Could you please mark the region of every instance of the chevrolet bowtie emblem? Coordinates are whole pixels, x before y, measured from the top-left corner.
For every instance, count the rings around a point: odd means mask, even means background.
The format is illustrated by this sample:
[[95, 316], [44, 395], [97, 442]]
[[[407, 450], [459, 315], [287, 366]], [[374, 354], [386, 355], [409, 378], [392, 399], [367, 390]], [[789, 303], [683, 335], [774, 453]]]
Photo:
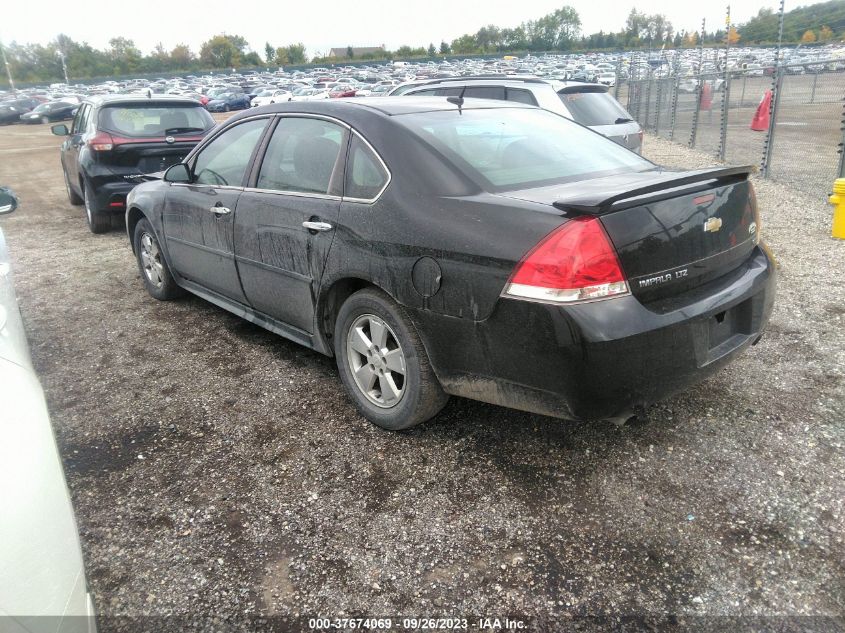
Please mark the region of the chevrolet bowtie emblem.
[[712, 217], [708, 218], [704, 224], [704, 232], [715, 232], [719, 231], [722, 225], [722, 218]]

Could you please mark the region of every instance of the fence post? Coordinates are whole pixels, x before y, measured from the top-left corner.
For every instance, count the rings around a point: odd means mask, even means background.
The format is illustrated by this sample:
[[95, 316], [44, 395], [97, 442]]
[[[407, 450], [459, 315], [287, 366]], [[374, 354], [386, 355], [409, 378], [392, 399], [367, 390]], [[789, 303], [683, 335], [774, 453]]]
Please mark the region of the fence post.
[[693, 114], [690, 138], [688, 144], [690, 148], [694, 148], [695, 146], [701, 104], [701, 100], [703, 89], [703, 76], [699, 74], [695, 95], [695, 108]]
[[[841, 121], [841, 137], [840, 142], [838, 145], [839, 160], [838, 171], [838, 178], [845, 178], [845, 105], [843, 109]], [[845, 102], [845, 97], [842, 101]]]
[[647, 74], [646, 81], [647, 82], [646, 89], [646, 104], [644, 122], [644, 129], [650, 129], [650, 102], [652, 82], [650, 69]]
[[719, 160], [724, 162], [726, 157], [727, 127], [728, 129], [728, 115], [730, 103], [730, 95], [731, 73], [726, 70], [723, 88], [720, 139], [720, 143], [718, 155]]
[[775, 72], [777, 76], [774, 82], [774, 92], [770, 108], [770, 113], [769, 124], [766, 137], [764, 141], [764, 151], [763, 162], [761, 166], [761, 172], [764, 177], [769, 178], [775, 137], [776, 121], [779, 110], [779, 105], [783, 82], [783, 70], [776, 66]]
[[781, 89], [783, 81], [783, 71], [780, 58], [783, 36], [785, 11], [784, 6], [784, 0], [780, 0], [778, 16], [778, 39], [775, 51], [772, 85], [773, 96], [769, 108], [769, 123], [764, 142], [763, 155], [761, 165], [761, 175], [765, 178], [769, 177], [770, 171], [776, 119], [780, 98]]
[[743, 72], [743, 79], [741, 95], [739, 107], [741, 108], [744, 107], [744, 98], [746, 90], [747, 75]]
[[655, 123], [655, 130], [654, 132], [656, 136], [659, 136], [660, 124], [660, 117], [662, 105], [662, 101], [663, 85], [664, 81], [662, 77], [657, 80], [656, 110]]
[[671, 126], [669, 136], [670, 141], [674, 139], [674, 135], [676, 124], [678, 102], [678, 98], [680, 78], [676, 71], [673, 81], [673, 87], [671, 111]]

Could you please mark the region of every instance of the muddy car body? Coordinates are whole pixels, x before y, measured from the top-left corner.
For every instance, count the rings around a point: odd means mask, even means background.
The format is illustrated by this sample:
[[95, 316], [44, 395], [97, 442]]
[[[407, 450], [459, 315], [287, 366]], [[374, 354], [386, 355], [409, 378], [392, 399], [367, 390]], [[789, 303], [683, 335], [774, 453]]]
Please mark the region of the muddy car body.
[[[128, 198], [127, 227], [147, 289], [157, 298], [170, 298], [166, 290], [185, 289], [299, 343], [338, 358], [341, 375], [363, 415], [387, 428], [403, 428], [435, 414], [449, 393], [565, 419], [614, 417], [700, 381], [759, 338], [773, 306], [775, 270], [759, 235], [759, 219], [747, 168], [671, 172], [660, 168], [585, 127], [539, 109], [490, 101], [400, 97], [283, 104], [254, 109], [230, 120], [159, 181], [138, 186]], [[401, 410], [378, 405], [382, 373], [396, 344], [404, 356], [397, 403], [420, 396], [413, 381], [421, 381], [434, 405]], [[374, 314], [389, 326], [388, 344], [355, 349], [354, 314]], [[293, 137], [298, 127], [327, 129], [304, 144], [326, 157], [304, 152], [299, 165], [273, 148]], [[207, 182], [208, 157], [228, 155], [245, 152], [236, 181]], [[297, 190], [289, 184], [299, 170], [325, 169], [325, 192]], [[354, 180], [360, 156], [368, 157], [367, 188]], [[290, 173], [262, 182], [264, 171], [277, 160]], [[359, 324], [370, 340], [384, 332], [381, 324]], [[351, 373], [361, 371], [367, 383], [356, 395]], [[551, 166], [547, 156], [575, 151]], [[555, 136], [554, 148], [540, 148], [544, 137]]]

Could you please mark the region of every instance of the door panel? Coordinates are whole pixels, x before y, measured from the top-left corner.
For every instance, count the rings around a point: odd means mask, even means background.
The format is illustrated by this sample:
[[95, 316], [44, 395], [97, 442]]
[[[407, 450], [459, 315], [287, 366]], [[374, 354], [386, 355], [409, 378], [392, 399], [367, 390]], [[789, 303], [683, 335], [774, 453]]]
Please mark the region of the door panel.
[[254, 308], [274, 318], [307, 332], [312, 332], [316, 292], [335, 231], [312, 232], [303, 227], [303, 222], [312, 220], [334, 225], [339, 215], [340, 200], [300, 197], [278, 193], [245, 191], [239, 201], [235, 238], [236, 242], [237, 262], [246, 297]]
[[242, 303], [247, 302], [241, 287], [235, 260], [234, 228], [236, 212], [244, 179], [269, 118], [261, 118], [237, 124], [225, 130], [199, 151], [192, 170], [193, 180], [192, 184], [172, 184], [167, 192], [164, 213], [164, 231], [171, 263], [179, 275], [219, 294]]
[[[173, 268], [183, 277], [222, 295], [241, 302], [245, 301], [234, 260], [234, 216], [241, 190], [211, 187], [200, 185], [172, 185], [167, 194], [164, 215], [165, 236]], [[212, 212], [212, 208], [221, 209], [221, 212]]]
[[[309, 333], [314, 329], [315, 298], [338, 218], [343, 179], [343, 162], [348, 139], [346, 129], [332, 122], [317, 118], [290, 116], [279, 120], [255, 175], [256, 189], [245, 191], [239, 202], [235, 239], [238, 267], [246, 296], [254, 308], [276, 319]], [[315, 222], [319, 230], [309, 229], [303, 222]]]

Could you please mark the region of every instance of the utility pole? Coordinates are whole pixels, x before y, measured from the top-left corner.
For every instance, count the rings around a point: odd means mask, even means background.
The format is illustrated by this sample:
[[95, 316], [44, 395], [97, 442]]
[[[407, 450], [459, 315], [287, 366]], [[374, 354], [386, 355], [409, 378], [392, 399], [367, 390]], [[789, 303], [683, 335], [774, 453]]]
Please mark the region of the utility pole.
[[69, 85], [69, 81], [68, 76], [65, 55], [61, 49], [57, 51], [62, 63], [62, 67], [66, 86]]
[[12, 76], [10, 66], [6, 57], [5, 50], [1, 42], [0, 43], [0, 54], [2, 54], [3, 63], [4, 63], [12, 92], [16, 91], [15, 85]]

